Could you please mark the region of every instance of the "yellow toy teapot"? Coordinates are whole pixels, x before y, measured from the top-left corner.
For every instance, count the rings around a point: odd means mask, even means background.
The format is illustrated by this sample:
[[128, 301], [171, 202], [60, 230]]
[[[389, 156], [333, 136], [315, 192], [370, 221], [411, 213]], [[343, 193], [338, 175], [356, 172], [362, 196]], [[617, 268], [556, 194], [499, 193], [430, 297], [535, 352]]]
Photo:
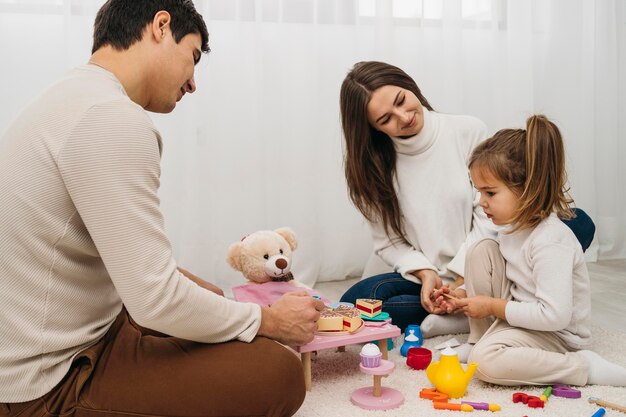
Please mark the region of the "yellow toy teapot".
[[451, 398], [457, 398], [462, 397], [465, 393], [468, 385], [477, 367], [478, 363], [469, 363], [466, 370], [463, 369], [459, 361], [457, 352], [448, 347], [440, 353], [440, 361], [431, 363], [426, 370], [427, 377], [439, 392], [447, 394]]

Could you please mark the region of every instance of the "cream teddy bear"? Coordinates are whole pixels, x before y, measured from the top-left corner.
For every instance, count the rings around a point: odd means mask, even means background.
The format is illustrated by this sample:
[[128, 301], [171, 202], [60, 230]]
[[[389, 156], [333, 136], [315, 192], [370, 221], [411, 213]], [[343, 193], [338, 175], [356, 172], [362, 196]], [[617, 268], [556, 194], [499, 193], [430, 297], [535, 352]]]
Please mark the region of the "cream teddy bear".
[[[244, 237], [241, 241], [231, 245], [228, 251], [227, 262], [235, 269], [242, 272], [246, 279], [253, 283], [261, 284], [266, 282], [293, 281], [293, 276], [291, 272], [292, 253], [297, 247], [296, 237], [292, 229], [284, 226], [275, 230], [261, 230]], [[294, 282], [295, 285], [300, 285]]]
[[291, 272], [292, 254], [297, 246], [295, 235], [290, 228], [284, 227], [274, 230], [264, 230], [253, 233], [245, 237], [239, 242], [232, 244], [228, 251], [227, 261], [235, 269], [242, 272], [248, 283], [233, 287], [232, 291], [235, 299], [242, 302], [251, 302], [263, 305], [270, 305], [286, 293], [297, 291], [304, 291], [328, 304], [329, 300], [320, 293], [295, 280]]

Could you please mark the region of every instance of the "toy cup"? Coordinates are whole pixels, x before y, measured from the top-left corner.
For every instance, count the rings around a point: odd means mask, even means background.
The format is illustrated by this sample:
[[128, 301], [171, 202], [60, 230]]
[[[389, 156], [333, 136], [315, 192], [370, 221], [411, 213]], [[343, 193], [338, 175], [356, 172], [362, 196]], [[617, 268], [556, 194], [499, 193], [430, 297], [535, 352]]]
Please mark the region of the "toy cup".
[[407, 365], [414, 369], [419, 370], [425, 370], [430, 363], [432, 359], [432, 353], [429, 349], [421, 347], [413, 347], [408, 350], [407, 357]]

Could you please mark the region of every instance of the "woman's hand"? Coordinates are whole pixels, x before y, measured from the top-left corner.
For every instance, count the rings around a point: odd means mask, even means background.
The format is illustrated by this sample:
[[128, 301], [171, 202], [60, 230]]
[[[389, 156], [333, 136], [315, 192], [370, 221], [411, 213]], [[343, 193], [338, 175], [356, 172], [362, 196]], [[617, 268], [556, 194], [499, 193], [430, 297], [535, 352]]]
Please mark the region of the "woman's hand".
[[440, 276], [433, 270], [427, 269], [423, 269], [411, 273], [421, 281], [421, 303], [425, 310], [434, 314], [443, 314], [445, 311], [434, 302], [433, 294], [434, 290], [441, 288], [443, 284]]

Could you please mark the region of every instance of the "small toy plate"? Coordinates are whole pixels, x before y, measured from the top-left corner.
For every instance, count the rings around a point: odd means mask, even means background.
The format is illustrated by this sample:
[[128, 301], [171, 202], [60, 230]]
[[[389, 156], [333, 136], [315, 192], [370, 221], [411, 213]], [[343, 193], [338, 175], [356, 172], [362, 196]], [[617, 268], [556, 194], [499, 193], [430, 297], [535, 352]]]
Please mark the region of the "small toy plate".
[[382, 321], [386, 320], [390, 318], [389, 314], [386, 312], [381, 312], [381, 313], [374, 317], [369, 317], [362, 314], [361, 313], [361, 317], [363, 320], [372, 321]]
[[365, 321], [365, 326], [368, 327], [382, 327], [386, 325], [392, 321], [391, 319], [386, 319], [388, 320], [380, 321]]
[[337, 336], [350, 335], [354, 334], [358, 332], [364, 328], [364, 322], [362, 319], [360, 324], [355, 330], [351, 331], [344, 330], [342, 331], [316, 331], [315, 333], [316, 335], [325, 336]]
[[341, 305], [349, 307], [354, 307], [354, 305], [353, 303], [345, 302], [335, 302], [328, 305], [330, 306], [328, 307], [332, 308], [336, 308]]

